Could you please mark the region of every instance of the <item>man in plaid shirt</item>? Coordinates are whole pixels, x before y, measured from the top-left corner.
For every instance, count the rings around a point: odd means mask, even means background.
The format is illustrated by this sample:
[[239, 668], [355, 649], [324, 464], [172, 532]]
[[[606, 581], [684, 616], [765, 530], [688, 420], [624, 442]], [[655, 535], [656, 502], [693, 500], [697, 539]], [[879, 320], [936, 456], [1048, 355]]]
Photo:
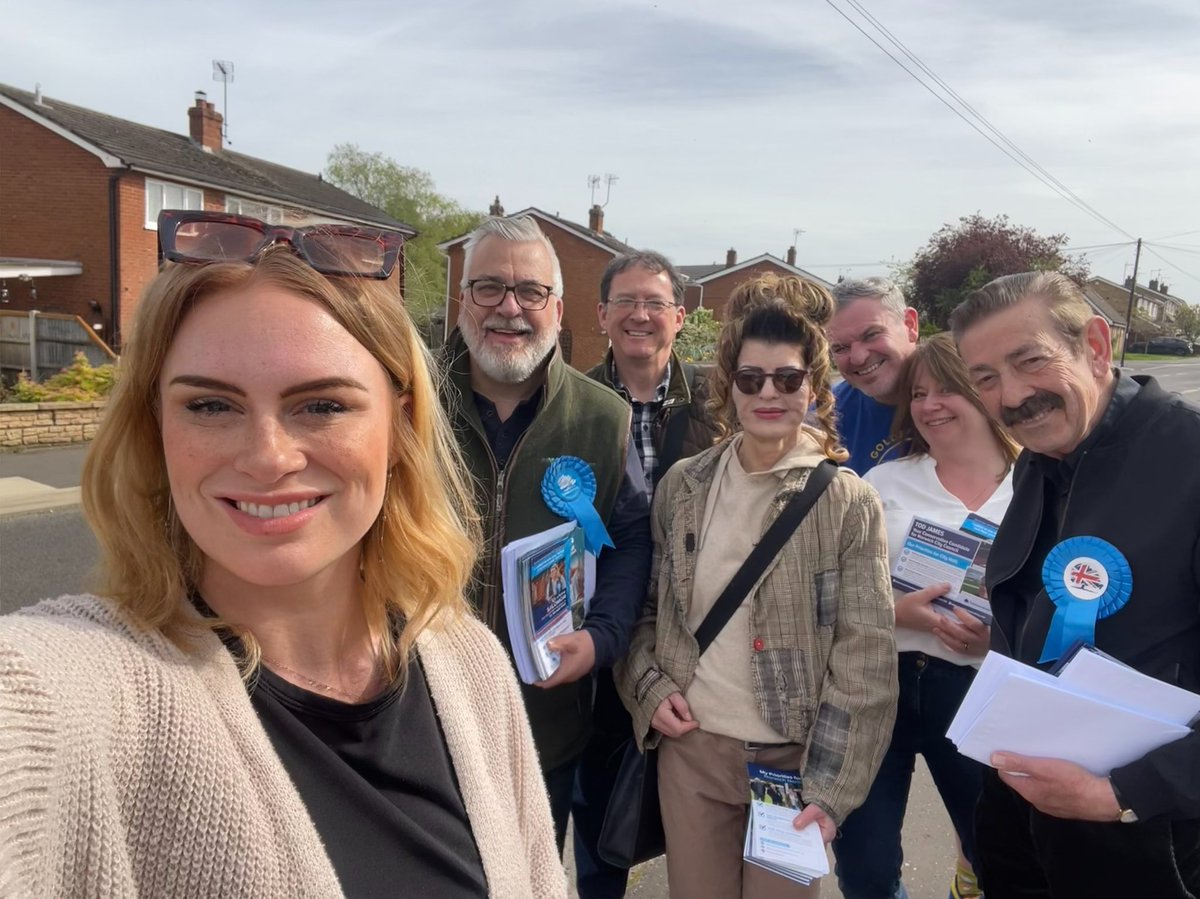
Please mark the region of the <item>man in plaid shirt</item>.
[[[618, 391], [632, 406], [632, 435], [651, 498], [656, 483], [677, 460], [697, 453], [713, 444], [717, 434], [705, 410], [707, 391], [703, 376], [673, 353], [674, 341], [685, 319], [683, 278], [663, 254], [643, 249], [612, 259], [602, 277], [597, 311], [601, 330], [609, 335], [611, 346], [603, 361], [586, 374]], [[580, 761], [573, 809], [578, 893], [581, 899], [608, 899], [624, 895], [627, 871], [609, 865], [597, 856], [595, 848], [619, 760], [621, 743], [632, 735], [630, 719], [616, 693], [608, 668], [597, 672], [594, 718], [596, 733]]]

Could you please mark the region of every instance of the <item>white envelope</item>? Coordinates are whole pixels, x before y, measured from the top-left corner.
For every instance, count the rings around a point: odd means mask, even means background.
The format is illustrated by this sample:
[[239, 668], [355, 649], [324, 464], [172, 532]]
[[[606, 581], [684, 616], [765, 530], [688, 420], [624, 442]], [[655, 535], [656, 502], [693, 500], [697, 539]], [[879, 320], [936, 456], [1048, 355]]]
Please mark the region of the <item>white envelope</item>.
[[[1063, 759], [1076, 763], [1097, 775], [1105, 776], [1113, 769], [1132, 762], [1152, 750], [1189, 734], [1189, 727], [1155, 718], [1072, 691], [1047, 674], [1050, 684], [1040, 677], [1009, 671], [956, 742], [960, 753], [988, 765], [993, 752], [1006, 751], [1028, 756]], [[1045, 674], [1034, 669], [1035, 676]]]

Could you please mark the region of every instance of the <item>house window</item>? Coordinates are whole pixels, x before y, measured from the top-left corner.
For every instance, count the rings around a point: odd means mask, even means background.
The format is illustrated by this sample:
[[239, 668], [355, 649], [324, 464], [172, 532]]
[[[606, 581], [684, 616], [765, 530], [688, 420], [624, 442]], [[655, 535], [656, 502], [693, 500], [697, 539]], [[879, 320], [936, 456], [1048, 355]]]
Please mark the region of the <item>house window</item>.
[[226, 195], [225, 212], [253, 217], [270, 224], [281, 224], [284, 219], [283, 209], [280, 207], [261, 203], [233, 196]]
[[145, 229], [157, 230], [157, 219], [160, 212], [165, 209], [203, 210], [203, 194], [201, 190], [180, 185], [146, 179], [145, 186], [145, 204], [146, 210]]

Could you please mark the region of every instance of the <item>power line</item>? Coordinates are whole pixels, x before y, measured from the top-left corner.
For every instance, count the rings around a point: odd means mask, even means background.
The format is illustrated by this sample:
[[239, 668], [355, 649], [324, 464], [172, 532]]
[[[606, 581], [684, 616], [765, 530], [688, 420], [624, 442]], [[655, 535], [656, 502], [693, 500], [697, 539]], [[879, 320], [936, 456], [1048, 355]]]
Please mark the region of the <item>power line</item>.
[[1170, 235], [1154, 239], [1154, 242], [1173, 239], [1173, 238], [1187, 236], [1195, 234], [1200, 234], [1200, 230], [1193, 230]]
[[1200, 281], [1200, 277], [1180, 267], [1163, 256], [1147, 245], [1144, 245], [1146, 250], [1168, 266], [1187, 277]]
[[1086, 250], [1110, 250], [1110, 248], [1125, 246], [1133, 246], [1135, 241], [1131, 240], [1123, 240], [1118, 244], [1093, 244], [1086, 246], [1063, 246], [1063, 252], [1070, 253], [1080, 253]]
[[1132, 240], [1133, 236], [1089, 205], [1032, 159], [960, 97], [883, 26], [855, 0], [846, 1], [884, 34], [891, 42], [925, 71], [958, 102], [1005, 143], [1000, 143], [966, 116], [874, 38], [831, 0], [825, 2], [932, 95], [990, 143], [1042, 183], [1080, 210]]
[[1176, 245], [1169, 245], [1158, 243], [1153, 244], [1161, 249], [1165, 249], [1173, 251], [1179, 251], [1189, 253], [1200, 254], [1200, 247], [1188, 247]]

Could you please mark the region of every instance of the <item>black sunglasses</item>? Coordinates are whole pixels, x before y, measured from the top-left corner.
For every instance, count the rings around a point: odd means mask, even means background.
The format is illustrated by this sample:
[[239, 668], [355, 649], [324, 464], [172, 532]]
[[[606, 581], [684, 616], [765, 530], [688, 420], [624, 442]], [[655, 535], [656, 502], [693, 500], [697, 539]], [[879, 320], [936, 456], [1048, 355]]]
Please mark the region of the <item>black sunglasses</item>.
[[769, 377], [779, 394], [793, 394], [801, 389], [808, 374], [806, 370], [793, 367], [784, 367], [768, 373], [757, 367], [743, 367], [734, 372], [733, 381], [738, 390], [745, 395], [758, 395]]
[[270, 224], [251, 217], [217, 212], [173, 210], [162, 210], [158, 218], [158, 238], [164, 258], [172, 262], [190, 264], [236, 261], [252, 262], [267, 248], [278, 242], [286, 242], [313, 269], [326, 275], [355, 276], [381, 280], [389, 277], [395, 266], [405, 237], [398, 232], [352, 225], [326, 224], [298, 227]]

